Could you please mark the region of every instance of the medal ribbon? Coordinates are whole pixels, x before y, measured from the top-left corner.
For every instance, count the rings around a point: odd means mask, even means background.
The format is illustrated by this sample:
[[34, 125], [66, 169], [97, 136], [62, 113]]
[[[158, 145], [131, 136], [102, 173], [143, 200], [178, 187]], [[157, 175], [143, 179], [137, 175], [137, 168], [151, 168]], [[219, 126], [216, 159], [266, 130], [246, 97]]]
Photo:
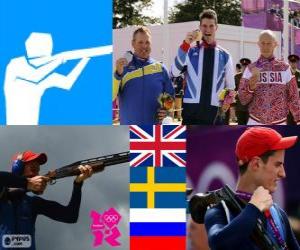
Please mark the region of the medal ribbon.
[[[276, 225], [269, 209], [264, 212], [264, 214], [270, 226], [274, 237], [279, 244], [283, 250], [289, 250], [285, 241], [282, 237], [277, 226]], [[248, 202], [250, 201], [252, 194], [245, 192], [237, 190], [236, 193], [236, 194], [239, 198], [244, 200]]]

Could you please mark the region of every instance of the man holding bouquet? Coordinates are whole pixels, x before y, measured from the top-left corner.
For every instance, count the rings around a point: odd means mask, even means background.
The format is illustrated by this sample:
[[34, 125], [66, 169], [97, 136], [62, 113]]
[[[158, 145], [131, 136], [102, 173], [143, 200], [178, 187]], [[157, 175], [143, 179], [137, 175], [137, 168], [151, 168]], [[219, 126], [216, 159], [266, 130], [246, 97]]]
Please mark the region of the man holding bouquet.
[[141, 125], [149, 125], [159, 123], [166, 117], [167, 113], [163, 104], [159, 105], [161, 101], [167, 97], [173, 97], [174, 93], [174, 89], [166, 67], [161, 63], [151, 58], [150, 59], [151, 47], [151, 34], [149, 29], [145, 27], [140, 27], [133, 32], [132, 45], [135, 53], [128, 52], [121, 58], [116, 61], [116, 70], [114, 74], [113, 85], [113, 99], [115, 99], [118, 94], [120, 109], [120, 125], [127, 125], [134, 124]]
[[[197, 124], [208, 125], [215, 124], [217, 117], [221, 110], [225, 113], [229, 108], [234, 99], [231, 94], [225, 96], [225, 100], [220, 101], [219, 96], [224, 89], [227, 94], [234, 90], [234, 70], [231, 55], [225, 50], [216, 44], [215, 36], [218, 27], [217, 22], [217, 15], [215, 11], [211, 10], [204, 10], [200, 15], [200, 30], [196, 30], [192, 32], [187, 33], [186, 37], [179, 49], [173, 65], [171, 69], [173, 76], [178, 76], [184, 67], [187, 66], [186, 78], [187, 82], [183, 100], [183, 124]], [[196, 47], [191, 47], [192, 42], [197, 42]]]

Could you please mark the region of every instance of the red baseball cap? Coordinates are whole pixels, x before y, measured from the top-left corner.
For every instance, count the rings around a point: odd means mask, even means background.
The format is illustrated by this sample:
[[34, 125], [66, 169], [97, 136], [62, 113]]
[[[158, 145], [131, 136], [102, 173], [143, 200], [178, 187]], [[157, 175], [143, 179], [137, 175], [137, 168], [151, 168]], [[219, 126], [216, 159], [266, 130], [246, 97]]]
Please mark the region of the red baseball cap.
[[[37, 153], [27, 150], [29, 151], [24, 151], [22, 154], [22, 161], [25, 162], [29, 162], [34, 160], [38, 160], [40, 165], [42, 165], [46, 163], [47, 161], [47, 155], [44, 153]], [[13, 160], [16, 160], [18, 155], [17, 153], [13, 158], [15, 159]]]
[[295, 145], [295, 144], [299, 136], [282, 137], [278, 132], [273, 129], [266, 127], [251, 127], [246, 130], [239, 138], [236, 144], [236, 148], [235, 152], [237, 157], [239, 161], [239, 165], [242, 165], [250, 161], [254, 156], [260, 156], [268, 151], [275, 150], [282, 150], [287, 149]]

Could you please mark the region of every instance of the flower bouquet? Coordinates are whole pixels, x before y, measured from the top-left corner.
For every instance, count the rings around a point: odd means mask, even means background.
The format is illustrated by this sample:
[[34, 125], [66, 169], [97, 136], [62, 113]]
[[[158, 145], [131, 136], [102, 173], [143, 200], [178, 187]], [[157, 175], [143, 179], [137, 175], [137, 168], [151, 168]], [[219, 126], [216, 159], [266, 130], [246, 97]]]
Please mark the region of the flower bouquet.
[[218, 98], [219, 96], [220, 107], [219, 107], [217, 115], [214, 122], [214, 125], [226, 125], [226, 113], [230, 107], [231, 104], [235, 102], [236, 91], [229, 89], [225, 88], [220, 92]]
[[[159, 95], [158, 100], [159, 105], [160, 103], [160, 108], [159, 112], [164, 111], [166, 112], [166, 117], [160, 122], [163, 124], [169, 124], [173, 123], [173, 119], [171, 114], [172, 114], [174, 107], [175, 101], [174, 97], [167, 93], [163, 93]], [[157, 117], [158, 122], [159, 121], [159, 117]]]

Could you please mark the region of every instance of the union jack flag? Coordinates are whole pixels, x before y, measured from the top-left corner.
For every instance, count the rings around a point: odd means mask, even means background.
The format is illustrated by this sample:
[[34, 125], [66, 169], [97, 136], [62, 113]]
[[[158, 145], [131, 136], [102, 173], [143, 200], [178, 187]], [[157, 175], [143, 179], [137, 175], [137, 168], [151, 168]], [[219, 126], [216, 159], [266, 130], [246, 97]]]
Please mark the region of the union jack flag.
[[186, 167], [186, 126], [166, 125], [140, 126], [134, 125], [130, 127], [130, 167], [153, 166], [158, 167], [167, 166]]

